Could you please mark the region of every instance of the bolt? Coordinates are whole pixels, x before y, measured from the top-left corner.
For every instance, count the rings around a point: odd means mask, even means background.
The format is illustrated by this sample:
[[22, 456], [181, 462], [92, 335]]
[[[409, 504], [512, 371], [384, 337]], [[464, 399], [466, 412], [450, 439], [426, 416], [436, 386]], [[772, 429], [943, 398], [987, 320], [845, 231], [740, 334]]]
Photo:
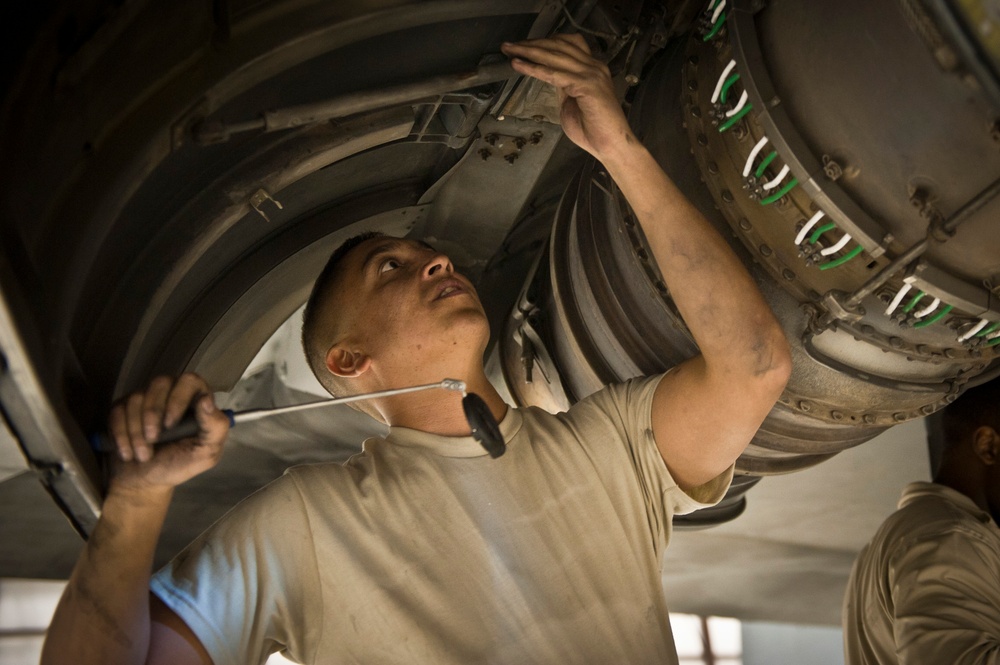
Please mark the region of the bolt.
[[752, 229], [752, 225], [749, 220], [745, 218], [741, 218], [739, 221], [739, 225], [742, 230], [748, 231]]
[[505, 156], [504, 159], [508, 164], [513, 165], [518, 158], [518, 153], [510, 153]]
[[496, 146], [498, 141], [499, 137], [496, 133], [490, 133], [484, 136], [484, 141], [492, 146]]
[[949, 394], [945, 396], [944, 400], [947, 404], [951, 404], [952, 403], [956, 400], [958, 396], [953, 394]]
[[639, 80], [638, 76], [634, 74], [627, 74], [625, 77], [625, 82], [630, 86], [634, 86], [638, 84]]
[[708, 145], [708, 140], [706, 134], [700, 133], [697, 137], [697, 141], [698, 145], [704, 147]]
[[830, 414], [831, 418], [836, 421], [840, 421], [844, 418], [844, 414], [841, 412], [836, 410], [832, 410]]
[[699, 61], [699, 59], [697, 55], [690, 55], [688, 59], [688, 63], [692, 65], [698, 65]]
[[902, 338], [896, 337], [892, 337], [888, 340], [890, 344], [893, 348], [898, 349], [902, 348], [904, 342]]
[[539, 115], [534, 115], [532, 116], [532, 120], [539, 123], [545, 121], [547, 118], [543, 115], [537, 114]]
[[541, 131], [533, 132], [529, 138], [529, 142], [533, 145], [537, 145], [542, 139], [544, 135]]
[[697, 91], [698, 88], [698, 84], [696, 80], [692, 79], [690, 81], [689, 79], [687, 86], [690, 91]]
[[919, 344], [921, 345], [917, 345], [916, 349], [917, 353], [922, 354], [929, 354], [930, 350], [928, 346], [927, 345]]
[[789, 281], [796, 279], [796, 275], [791, 269], [785, 268], [782, 272], [783, 278]]
[[483, 148], [478, 151], [478, 153], [484, 161], [488, 160], [491, 157], [492, 153], [488, 148]]
[[707, 165], [707, 169], [709, 173], [714, 175], [719, 173], [719, 169], [718, 164], [714, 161], [709, 161]]
[[521, 137], [517, 137], [512, 141], [517, 149], [521, 150], [527, 143], [525, 139]]
[[953, 349], [949, 348], [944, 350], [944, 356], [950, 359], [955, 359], [958, 357], [958, 353]]
[[762, 256], [769, 257], [772, 253], [772, 249], [766, 244], [759, 245], [759, 250]]
[[692, 106], [691, 109], [691, 115], [696, 118], [701, 118], [702, 114], [700, 107], [696, 106]]
[[723, 190], [721, 193], [721, 197], [724, 202], [728, 203], [732, 203], [734, 200], [732, 193], [728, 190]]
[[863, 415], [863, 421], [867, 424], [874, 424], [876, 421], [876, 417], [872, 414], [867, 414], [867, 413]]
[[812, 406], [810, 402], [803, 400], [798, 403], [798, 407], [801, 411], [806, 412], [811, 412]]
[[923, 415], [929, 415], [935, 411], [934, 405], [924, 405], [920, 410]]
[[907, 414], [900, 412], [898, 412], [893, 414], [893, 419], [897, 422], [902, 422], [906, 420], [907, 418]]

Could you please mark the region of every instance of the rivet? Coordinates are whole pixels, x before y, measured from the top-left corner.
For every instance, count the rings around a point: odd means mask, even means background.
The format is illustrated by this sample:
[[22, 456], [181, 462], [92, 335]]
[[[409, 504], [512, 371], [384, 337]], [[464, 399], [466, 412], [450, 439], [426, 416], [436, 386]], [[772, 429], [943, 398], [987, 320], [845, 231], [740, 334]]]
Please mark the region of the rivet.
[[772, 250], [767, 244], [763, 244], [758, 247], [760, 252], [764, 257], [768, 257], [772, 254]]
[[864, 323], [861, 327], [861, 332], [865, 334], [871, 334], [874, 332], [874, 328], [870, 325]]
[[696, 65], [699, 63], [699, 59], [697, 55], [690, 55], [688, 59], [688, 63], [692, 65]]
[[957, 395], [951, 394], [949, 394], [945, 396], [944, 401], [949, 404], [953, 402], [957, 399]]
[[930, 350], [928, 346], [926, 345], [920, 344], [922, 345], [917, 345], [916, 349], [917, 353], [924, 354], [928, 354]]
[[954, 359], [958, 357], [958, 353], [953, 349], [949, 348], [944, 350], [944, 354], [947, 358], [952, 359]]
[[897, 349], [902, 348], [904, 342], [902, 338], [896, 337], [890, 337], [889, 342], [892, 347]]
[[708, 140], [706, 134], [700, 133], [697, 137], [697, 141], [698, 145], [703, 147], [708, 145]]
[[701, 118], [702, 114], [700, 107], [696, 106], [692, 106], [691, 111], [691, 115], [696, 118]]
[[785, 268], [782, 272], [783, 278], [789, 281], [796, 279], [796, 275], [791, 269]]
[[830, 413], [832, 419], [836, 421], [840, 421], [844, 418], [844, 414], [839, 411], [835, 410]]
[[731, 203], [735, 200], [732, 194], [729, 190], [722, 190], [721, 195], [722, 200], [727, 203]]
[[867, 413], [863, 415], [863, 421], [867, 424], [874, 424], [876, 421], [876, 417], [872, 414], [867, 414]]
[[811, 403], [807, 401], [803, 400], [798, 403], [798, 407], [801, 411], [806, 412], [811, 411], [812, 407]]
[[718, 174], [719, 170], [718, 164], [713, 161], [709, 161], [707, 165], [707, 169], [710, 174]]
[[893, 414], [893, 419], [898, 422], [902, 422], [906, 420], [907, 419], [907, 415], [906, 414], [901, 412], [898, 412]]
[[923, 415], [929, 415], [935, 411], [935, 407], [932, 405], [924, 405], [920, 410]]
[[696, 91], [698, 88], [698, 84], [696, 80], [691, 78], [688, 82], [687, 86], [690, 91]]
[[748, 231], [752, 229], [752, 225], [749, 220], [745, 218], [741, 218], [739, 221], [739, 225], [741, 229]]

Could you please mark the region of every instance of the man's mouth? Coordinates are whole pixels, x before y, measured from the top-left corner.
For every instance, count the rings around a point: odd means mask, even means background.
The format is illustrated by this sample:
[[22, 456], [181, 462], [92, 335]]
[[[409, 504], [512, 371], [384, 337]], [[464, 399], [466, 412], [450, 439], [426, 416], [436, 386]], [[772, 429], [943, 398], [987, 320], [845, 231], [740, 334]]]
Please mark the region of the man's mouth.
[[441, 299], [464, 292], [465, 290], [459, 283], [450, 280], [444, 284], [443, 284], [435, 300]]

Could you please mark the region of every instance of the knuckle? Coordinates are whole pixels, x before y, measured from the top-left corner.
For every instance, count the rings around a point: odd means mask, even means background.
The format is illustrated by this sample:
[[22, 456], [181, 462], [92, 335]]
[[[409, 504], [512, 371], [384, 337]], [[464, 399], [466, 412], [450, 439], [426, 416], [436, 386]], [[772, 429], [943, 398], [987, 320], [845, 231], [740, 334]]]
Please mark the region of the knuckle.
[[150, 383], [150, 388], [155, 388], [160, 389], [171, 386], [173, 382], [171, 377], [164, 375], [159, 375], [153, 379]]

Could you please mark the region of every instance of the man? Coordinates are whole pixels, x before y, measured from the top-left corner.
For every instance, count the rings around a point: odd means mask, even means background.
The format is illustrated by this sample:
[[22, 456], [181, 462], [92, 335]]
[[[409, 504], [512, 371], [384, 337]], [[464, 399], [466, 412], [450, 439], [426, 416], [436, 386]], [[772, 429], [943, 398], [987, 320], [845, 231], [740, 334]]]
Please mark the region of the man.
[[843, 614], [846, 662], [850, 665], [882, 665], [905, 663], [963, 665], [1000, 663], [1000, 531], [998, 525], [1000, 506], [1000, 381], [993, 381], [971, 389], [940, 413], [944, 444], [940, 467], [932, 482], [913, 482], [904, 489], [897, 511], [887, 519], [857, 559], [847, 589]]
[[[491, 460], [472, 438], [456, 393], [422, 392], [375, 400], [365, 407], [392, 427], [387, 439], [372, 439], [348, 464], [298, 467], [242, 503], [154, 578], [148, 599], [153, 551], [173, 487], [215, 463], [227, 428], [200, 379], [186, 374], [175, 382], [161, 377], [114, 409], [109, 423], [123, 460], [108, 492], [102, 517], [77, 566], [51, 625], [43, 663], [254, 663], [278, 648], [301, 662], [430, 663], [676, 662], [659, 573], [672, 515], [712, 504], [724, 495], [736, 460], [779, 395], [790, 373], [790, 354], [782, 332], [743, 266], [635, 139], [616, 99], [608, 68], [591, 57], [583, 38], [566, 35], [502, 47], [517, 71], [555, 85], [563, 98], [561, 121], [568, 137], [603, 162], [631, 203], [646, 232], [662, 273], [703, 354], [665, 375], [607, 388], [558, 416], [537, 409], [509, 410], [485, 377], [482, 362], [489, 326], [473, 287], [442, 254], [419, 242], [381, 237], [364, 238], [336, 254], [316, 285], [303, 331], [310, 363], [330, 392], [359, 393], [457, 378], [486, 400], [509, 447], [504, 456]], [[193, 399], [202, 430], [198, 439], [152, 451], [149, 441], [179, 418]]]

